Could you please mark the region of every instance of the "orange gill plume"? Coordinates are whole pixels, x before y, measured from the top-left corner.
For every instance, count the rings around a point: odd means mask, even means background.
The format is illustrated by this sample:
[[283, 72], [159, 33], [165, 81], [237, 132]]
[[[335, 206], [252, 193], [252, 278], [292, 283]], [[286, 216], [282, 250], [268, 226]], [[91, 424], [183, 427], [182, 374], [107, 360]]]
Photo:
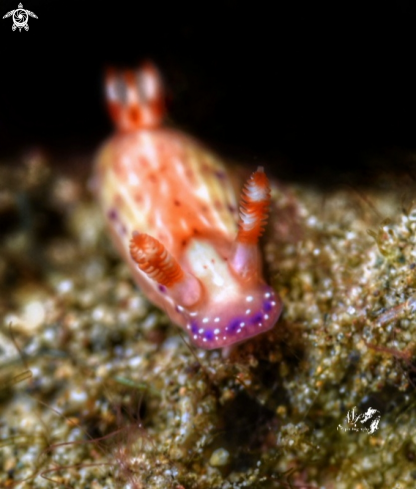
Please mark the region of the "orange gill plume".
[[164, 116], [164, 100], [163, 89], [160, 76], [157, 70], [153, 64], [149, 62], [144, 62], [139, 71], [126, 70], [119, 74], [112, 68], [107, 69], [105, 87], [106, 85], [107, 104], [110, 115], [119, 130], [123, 132], [127, 132], [134, 131], [141, 128], [151, 128], [159, 126]]
[[230, 262], [231, 268], [244, 280], [248, 281], [253, 280], [257, 280], [260, 270], [260, 259], [257, 245], [260, 237], [263, 233], [266, 226], [270, 203], [270, 188], [268, 180], [263, 167], [258, 167], [257, 171], [253, 173], [247, 181], [243, 188], [240, 200], [240, 213], [238, 225], [238, 233], [234, 244], [234, 248]]
[[202, 292], [200, 283], [195, 277], [184, 271], [180, 265], [164, 246], [156, 239], [147, 234], [134, 232], [130, 244], [130, 255], [142, 272], [146, 274], [149, 278], [168, 289], [172, 297], [180, 304], [186, 306], [190, 306], [198, 302], [201, 297]]

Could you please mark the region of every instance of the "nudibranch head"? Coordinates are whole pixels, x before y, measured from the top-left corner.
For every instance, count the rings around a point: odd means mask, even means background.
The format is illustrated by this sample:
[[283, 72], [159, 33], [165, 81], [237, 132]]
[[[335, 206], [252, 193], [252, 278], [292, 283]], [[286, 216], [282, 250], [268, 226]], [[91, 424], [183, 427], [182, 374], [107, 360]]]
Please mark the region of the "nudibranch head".
[[207, 349], [211, 349], [229, 346], [242, 341], [271, 329], [278, 319], [282, 309], [282, 303], [271, 287], [264, 284], [248, 289], [236, 288], [234, 297], [230, 292], [223, 301], [211, 296], [199, 307], [194, 309], [190, 308], [186, 309], [178, 304], [175, 308], [181, 313], [186, 321], [186, 329], [192, 341], [196, 346]]
[[222, 256], [208, 243], [195, 242], [188, 249], [187, 256], [193, 268], [193, 274], [204, 284], [203, 302], [192, 310], [179, 310], [186, 318], [186, 328], [194, 344], [200, 347], [209, 349], [228, 346], [255, 336], [272, 328], [278, 319], [282, 309], [282, 303], [271, 287], [266, 285], [261, 278], [260, 270], [261, 266], [258, 248], [258, 240], [264, 230], [270, 202], [270, 191], [267, 178], [261, 166], [251, 175], [243, 189], [240, 201], [240, 217], [238, 225], [239, 229], [234, 243], [228, 247], [229, 251], [226, 256]]
[[[248, 258], [249, 266], [242, 275], [240, 269], [235, 267], [230, 259], [234, 247], [229, 244], [230, 256], [219, 254], [211, 242], [194, 239], [189, 245], [184, 256], [182, 266], [171, 256], [161, 243], [147, 235], [135, 234], [130, 243], [130, 252], [138, 267], [157, 283], [158, 302], [164, 305], [167, 311], [174, 309], [176, 314], [175, 321], [185, 329], [196, 346], [208, 349], [225, 347], [257, 335], [271, 329], [277, 321], [282, 309], [281, 301], [270, 286], [266, 285], [260, 278], [256, 248], [252, 248], [255, 258]], [[246, 250], [247, 257], [251, 250]]]
[[172, 320], [183, 328], [196, 346], [207, 349], [226, 347], [267, 331], [275, 325], [283, 307], [278, 296], [262, 279], [260, 254], [258, 243], [266, 224], [270, 200], [269, 183], [263, 168], [259, 167], [246, 182], [240, 199], [239, 214], [233, 185], [222, 163], [201, 145], [181, 132], [160, 127], [164, 111], [163, 88], [156, 69], [147, 62], [138, 72], [128, 71], [120, 74], [110, 70], [107, 75], [107, 100], [109, 111], [117, 128], [117, 133], [103, 148], [98, 157], [96, 179], [98, 194], [117, 248], [128, 262], [136, 282], [148, 298], [166, 312]]
[[282, 310], [282, 303], [271, 287], [267, 286], [261, 278], [260, 270], [261, 266], [257, 243], [263, 231], [270, 201], [270, 191], [264, 170], [260, 167], [248, 180], [242, 192], [238, 231], [235, 241], [231, 242], [221, 237], [208, 239], [193, 237], [189, 242], [181, 257], [180, 264], [159, 241], [146, 234], [134, 233], [130, 243], [130, 254], [140, 270], [157, 283], [158, 302], [165, 305], [167, 311], [174, 309], [176, 322], [186, 329], [193, 343], [197, 346], [208, 349], [223, 347], [239, 342], [268, 330], [274, 326]]

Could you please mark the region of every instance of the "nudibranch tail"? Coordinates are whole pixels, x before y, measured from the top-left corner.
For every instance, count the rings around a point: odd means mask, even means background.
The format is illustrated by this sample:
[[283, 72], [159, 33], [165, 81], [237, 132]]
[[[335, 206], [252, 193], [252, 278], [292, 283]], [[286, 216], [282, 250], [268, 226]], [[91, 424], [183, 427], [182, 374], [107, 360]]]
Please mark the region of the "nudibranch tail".
[[160, 285], [169, 289], [171, 294], [181, 305], [188, 306], [195, 304], [201, 298], [201, 287], [198, 280], [190, 274], [184, 271], [180, 265], [164, 246], [164, 245], [150, 235], [135, 232], [130, 242], [130, 253], [132, 258], [136, 263], [142, 272]]
[[244, 186], [240, 200], [240, 213], [238, 225], [238, 231], [235, 243], [234, 251], [230, 261], [231, 268], [240, 276], [245, 279], [256, 279], [259, 271], [260, 265], [257, 246], [259, 238], [263, 233], [266, 225], [270, 203], [270, 188], [268, 180], [263, 167], [258, 167], [257, 171], [252, 174]]
[[138, 71], [127, 70], [119, 74], [113, 69], [107, 70], [106, 79], [106, 95], [107, 103], [110, 114], [118, 129], [124, 132], [134, 131], [138, 129], [155, 127], [159, 126], [164, 114], [164, 98], [162, 85], [160, 77], [155, 67], [151, 63], [145, 62]]

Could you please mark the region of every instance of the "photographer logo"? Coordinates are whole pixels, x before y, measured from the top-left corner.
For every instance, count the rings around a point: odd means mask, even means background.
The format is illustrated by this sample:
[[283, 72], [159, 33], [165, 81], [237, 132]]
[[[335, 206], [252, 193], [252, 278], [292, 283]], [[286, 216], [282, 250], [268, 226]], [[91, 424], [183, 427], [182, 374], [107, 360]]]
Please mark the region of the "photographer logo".
[[357, 408], [355, 407], [348, 411], [348, 412], [343, 426], [339, 424], [336, 430], [345, 432], [348, 431], [366, 432], [370, 435], [377, 431], [381, 416], [379, 410], [369, 407], [364, 414], [359, 414]]
[[28, 10], [24, 9], [22, 3], [18, 3], [18, 9], [7, 12], [3, 17], [3, 19], [10, 17], [12, 17], [13, 22], [12, 29], [14, 32], [18, 28], [20, 33], [23, 27], [27, 32], [29, 29], [28, 22], [29, 16], [37, 19], [38, 17], [32, 12]]

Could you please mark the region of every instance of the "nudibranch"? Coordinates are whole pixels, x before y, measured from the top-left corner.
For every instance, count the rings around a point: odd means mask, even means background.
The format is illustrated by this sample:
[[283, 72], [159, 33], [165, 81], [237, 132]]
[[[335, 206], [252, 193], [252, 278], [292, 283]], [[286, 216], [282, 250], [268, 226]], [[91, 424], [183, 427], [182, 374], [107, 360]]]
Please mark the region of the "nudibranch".
[[166, 312], [173, 322], [185, 329], [194, 345], [206, 349], [225, 347], [262, 333], [274, 327], [282, 308], [280, 297], [263, 280], [258, 242], [266, 223], [270, 201], [269, 183], [263, 168], [259, 167], [250, 177], [243, 188], [238, 211], [236, 196], [231, 180], [222, 162], [199, 143], [184, 133], [161, 126], [164, 113], [164, 100], [162, 83], [156, 67], [146, 62], [138, 71], [108, 72], [106, 78], [106, 92], [109, 111], [117, 129], [116, 134], [105, 143], [99, 152], [96, 164], [96, 185], [99, 201], [105, 213], [114, 242], [119, 252], [129, 264], [135, 281], [150, 300]]

